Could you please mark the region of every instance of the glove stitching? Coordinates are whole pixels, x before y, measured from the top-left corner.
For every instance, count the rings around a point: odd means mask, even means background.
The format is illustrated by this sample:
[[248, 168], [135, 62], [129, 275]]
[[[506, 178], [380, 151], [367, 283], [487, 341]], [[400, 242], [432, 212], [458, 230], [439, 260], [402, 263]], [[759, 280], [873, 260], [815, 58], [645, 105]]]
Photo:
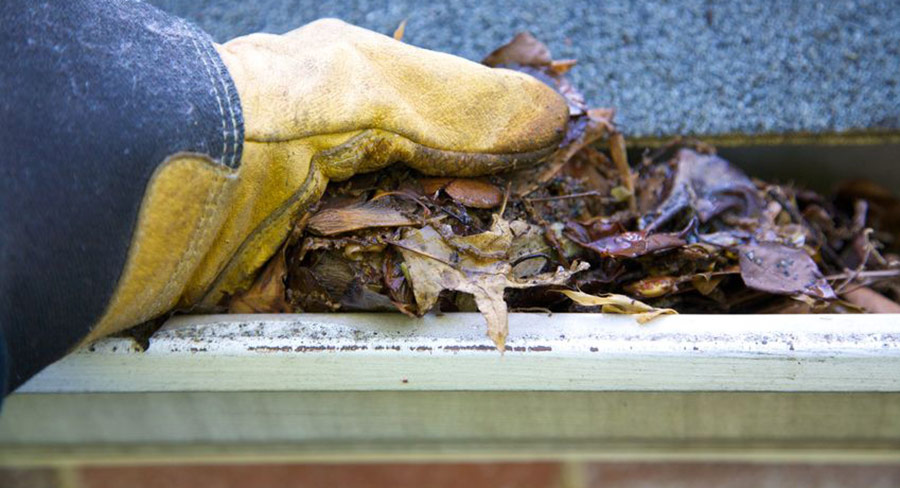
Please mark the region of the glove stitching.
[[[226, 165], [234, 169], [237, 151], [236, 149], [238, 142], [238, 124], [236, 120], [235, 112], [230, 91], [229, 85], [226, 81], [222, 71], [222, 64], [214, 50], [211, 45], [205, 45], [205, 51], [210, 60], [210, 63], [214, 65], [218, 76], [218, 80], [221, 84], [224, 92], [224, 97], [227, 104], [231, 125], [231, 140], [232, 142], [231, 149], [228, 154], [229, 161]], [[223, 153], [223, 161], [226, 156]], [[216, 62], [218, 59], [220, 62]]]
[[215, 175], [219, 180], [214, 191], [209, 192], [203, 204], [203, 213], [190, 237], [190, 244], [180, 257], [176, 264], [171, 277], [161, 292], [157, 294], [151, 305], [150, 310], [157, 311], [162, 306], [162, 302], [171, 295], [172, 290], [183, 281], [180, 277], [185, 271], [185, 267], [192, 262], [194, 257], [198, 255], [198, 245], [208, 231], [207, 224], [219, 206], [228, 181], [224, 176]]
[[[338, 136], [354, 132], [379, 131], [402, 138], [418, 146], [435, 151], [453, 154], [472, 155], [513, 156], [526, 156], [532, 154], [539, 153], [558, 146], [559, 141], [556, 141], [552, 144], [542, 148], [526, 151], [500, 152], [478, 151], [464, 151], [443, 149], [427, 145], [416, 141], [400, 133], [376, 127], [361, 127], [348, 130], [329, 133], [310, 134], [306, 134], [286, 139], [258, 139], [249, 137], [245, 137], [246, 142], [266, 144], [279, 143], [287, 143], [294, 142], [314, 137], [325, 137]], [[558, 138], [561, 142], [562, 137]]]
[[[254, 249], [261, 234], [295, 205], [311, 185], [315, 184], [316, 180], [325, 177], [317, 169], [314, 161], [310, 161], [310, 167], [306, 177], [295, 192], [290, 195], [282, 204], [256, 225], [239, 246], [235, 249], [227, 263], [221, 268], [212, 282], [206, 289], [201, 299], [197, 303], [202, 304], [208, 301], [210, 295], [219, 289], [222, 283], [239, 261], [239, 257]], [[305, 205], [301, 203], [300, 207], [293, 211], [298, 212]], [[307, 208], [313, 202], [306, 202]]]
[[227, 152], [227, 145], [228, 139], [225, 115], [223, 105], [215, 79], [211, 70], [199, 45], [194, 37], [191, 37], [191, 41], [208, 75], [217, 103], [220, 115], [220, 120], [222, 128], [222, 132], [223, 142], [221, 151], [223, 160]]

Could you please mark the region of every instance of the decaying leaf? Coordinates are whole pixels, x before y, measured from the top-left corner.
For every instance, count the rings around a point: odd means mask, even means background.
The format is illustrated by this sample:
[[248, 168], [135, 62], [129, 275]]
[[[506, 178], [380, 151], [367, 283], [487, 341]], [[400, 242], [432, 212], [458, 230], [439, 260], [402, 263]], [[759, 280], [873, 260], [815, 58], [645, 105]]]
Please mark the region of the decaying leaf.
[[512, 175], [512, 191], [514, 195], [523, 196], [529, 194], [539, 187], [546, 184], [549, 180], [558, 174], [563, 167], [577, 152], [601, 139], [610, 133], [613, 128], [612, 121], [613, 112], [598, 109], [588, 111], [571, 122], [566, 137], [560, 147], [554, 153], [547, 162], [539, 166], [522, 170]]
[[502, 203], [503, 197], [502, 191], [494, 185], [481, 180], [471, 179], [455, 179], [446, 186], [444, 190], [450, 197], [465, 206], [482, 209], [492, 209], [498, 207]]
[[867, 287], [859, 287], [843, 293], [842, 297], [849, 302], [862, 308], [866, 311], [872, 313], [900, 313], [900, 304]]
[[[587, 263], [579, 263], [569, 270], [559, 268], [553, 273], [541, 274], [527, 278], [516, 278], [510, 263], [505, 260], [492, 260], [457, 252], [447, 244], [438, 232], [428, 225], [420, 229], [407, 229], [402, 240], [396, 243], [409, 269], [409, 274], [419, 314], [423, 314], [433, 308], [442, 290], [454, 290], [471, 294], [487, 323], [489, 336], [500, 350], [504, 350], [508, 329], [507, 306], [504, 300], [504, 291], [508, 288], [526, 288], [549, 285], [560, 285], [567, 282], [573, 274], [588, 268]], [[483, 254], [510, 248], [512, 234], [507, 223], [498, 217], [490, 231], [481, 235], [470, 236], [472, 244], [478, 246]]]
[[520, 278], [530, 277], [539, 274], [550, 260], [549, 255], [552, 251], [550, 246], [543, 237], [543, 230], [538, 226], [522, 220], [515, 220], [509, 223], [513, 238], [508, 252], [510, 262], [513, 267], [512, 271], [515, 277]]
[[741, 277], [748, 287], [770, 293], [787, 295], [802, 294], [821, 299], [835, 299], [836, 295], [819, 270], [817, 265], [805, 251], [770, 242], [750, 244], [739, 247]]
[[[436, 307], [443, 311], [481, 311], [488, 325], [488, 334], [502, 350], [507, 332], [507, 308], [573, 312], [595, 305], [605, 312], [633, 314], [642, 322], [667, 313], [827, 313], [900, 312], [900, 202], [889, 189], [870, 182], [847, 182], [833, 199], [793, 185], [773, 184], [751, 179], [702, 142], [680, 139], [643, 153], [637, 161], [629, 161], [624, 136], [613, 123], [614, 109], [589, 108], [581, 93], [565, 76], [575, 60], [553, 60], [548, 48], [525, 33], [485, 58], [485, 64], [513, 69], [534, 76], [562, 94], [569, 106], [569, 123], [560, 145], [544, 164], [513, 173], [473, 178], [429, 177], [400, 165], [329, 184], [307, 228], [297, 227], [280, 262], [273, 258], [250, 290], [231, 298], [230, 310], [248, 312], [301, 311], [393, 311], [421, 315]], [[548, 284], [582, 290], [561, 295]]]
[[547, 66], [551, 64], [552, 60], [549, 49], [528, 32], [523, 32], [516, 35], [511, 42], [497, 49], [482, 60], [482, 64], [489, 66], [513, 65], [534, 66]]
[[446, 243], [456, 250], [478, 259], [487, 259], [498, 260], [507, 258], [513, 237], [509, 223], [495, 215], [490, 229], [484, 232], [465, 236], [452, 235], [451, 233], [441, 233]]
[[655, 298], [669, 294], [677, 290], [678, 283], [679, 281], [677, 277], [669, 276], [653, 276], [625, 285], [624, 289], [630, 293], [637, 295], [643, 298]]
[[752, 215], [760, 211], [761, 203], [755, 186], [749, 178], [736, 168], [716, 155], [702, 154], [684, 147], [676, 153], [677, 168], [668, 197], [659, 206], [655, 211], [656, 218], [644, 228], [648, 230], [654, 229], [669, 221], [684, 209], [690, 209], [704, 223], [725, 211], [733, 209], [744, 215]]
[[691, 282], [695, 289], [703, 295], [710, 295], [718, 286], [724, 278], [723, 276], [708, 276], [703, 274], [692, 277]]
[[618, 132], [613, 132], [610, 136], [610, 148], [611, 158], [615, 164], [618, 171], [619, 171], [622, 184], [619, 188], [623, 188], [625, 192], [620, 192], [624, 198], [616, 198], [620, 201], [627, 199], [629, 209], [633, 212], [637, 212], [637, 205], [633, 177], [627, 161], [626, 145], [624, 136]]
[[280, 251], [273, 256], [249, 289], [230, 298], [228, 306], [228, 313], [283, 313], [292, 311], [290, 306], [285, 299], [285, 287], [284, 280], [286, 269], [284, 253]]
[[408, 217], [397, 209], [377, 202], [368, 202], [364, 204], [333, 208], [326, 208], [311, 216], [308, 222], [308, 229], [317, 235], [328, 236], [365, 229], [379, 227], [397, 227], [417, 225], [419, 222]]
[[585, 247], [605, 257], [617, 257], [634, 258], [650, 254], [678, 248], [687, 243], [680, 235], [672, 233], [649, 234], [642, 231], [637, 232], [627, 232], [612, 236], [603, 238], [587, 243], [580, 243]]
[[407, 19], [403, 19], [395, 30], [392, 36], [395, 40], [402, 41], [405, 33], [405, 29], [407, 24]]
[[468, 207], [483, 209], [492, 209], [501, 205], [504, 197], [503, 192], [496, 186], [482, 179], [466, 178], [449, 178], [431, 177], [429, 178], [422, 178], [418, 180], [425, 195], [433, 195], [442, 190], [457, 202]]
[[614, 294], [592, 295], [578, 291], [564, 290], [561, 292], [577, 304], [584, 306], [600, 306], [603, 313], [609, 313], [633, 315], [639, 324], [643, 324], [659, 316], [664, 315], [677, 314], [676, 310], [665, 308], [655, 308], [642, 302], [620, 294]]
[[[564, 75], [575, 64], [574, 60], [553, 60], [548, 48], [529, 33], [520, 33], [509, 43], [496, 50], [484, 59], [482, 63], [489, 66], [500, 66], [521, 71], [536, 77], [558, 91], [566, 100], [569, 106], [570, 119], [565, 136], [558, 149], [546, 163], [534, 168], [522, 170], [512, 177], [512, 193], [523, 197], [545, 183], [559, 173], [560, 169], [580, 150], [610, 134], [616, 134], [612, 121], [615, 111], [607, 108], [588, 108], [582, 94]], [[630, 189], [630, 182], [625, 186]]]

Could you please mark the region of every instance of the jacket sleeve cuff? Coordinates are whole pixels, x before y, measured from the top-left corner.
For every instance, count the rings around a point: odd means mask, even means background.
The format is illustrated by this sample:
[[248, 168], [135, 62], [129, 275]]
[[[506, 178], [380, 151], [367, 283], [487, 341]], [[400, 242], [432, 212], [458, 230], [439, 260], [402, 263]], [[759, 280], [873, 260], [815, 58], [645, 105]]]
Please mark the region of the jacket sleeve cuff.
[[207, 34], [185, 21], [142, 2], [127, 0], [85, 0], [74, 2], [0, 2], [0, 52], [4, 52], [0, 83], [2, 88], [0, 145], [5, 153], [0, 168], [0, 322], [7, 346], [8, 390], [12, 390], [72, 348], [102, 317], [124, 268], [145, 190], [157, 167], [171, 155], [181, 152], [205, 154], [214, 162], [235, 169], [240, 163], [244, 136], [241, 107], [235, 85]]

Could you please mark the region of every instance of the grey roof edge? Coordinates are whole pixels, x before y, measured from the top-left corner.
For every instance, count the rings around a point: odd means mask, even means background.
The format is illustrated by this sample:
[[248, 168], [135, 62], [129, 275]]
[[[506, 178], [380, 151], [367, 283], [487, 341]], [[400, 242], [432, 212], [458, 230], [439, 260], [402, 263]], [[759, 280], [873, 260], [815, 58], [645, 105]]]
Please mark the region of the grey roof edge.
[[660, 136], [630, 136], [625, 132], [627, 146], [632, 148], [645, 147], [659, 147], [678, 140], [698, 140], [719, 147], [738, 147], [795, 145], [852, 146], [900, 144], [900, 130], [873, 129], [869, 130], [861, 129], [852, 131], [836, 132], [800, 132], [748, 134], [742, 133], [699, 134]]
[[550, 5], [539, 0], [523, 0], [512, 4], [495, 0], [452, 0], [444, 2], [421, 2], [413, 0], [357, 0], [331, 3], [309, 0], [205, 1], [149, 0], [155, 5], [197, 23], [220, 42], [253, 32], [285, 33], [320, 17], [335, 17], [388, 35], [406, 18], [404, 43], [457, 55], [477, 61], [521, 31], [529, 31], [548, 45], [555, 58], [579, 60], [570, 76], [592, 106], [617, 108], [616, 122], [634, 144], [659, 144], [676, 135], [692, 136], [722, 146], [773, 144], [879, 144], [897, 142], [900, 125], [900, 14], [895, 1], [857, 0], [850, 2], [766, 2], [678, 0], [603, 2], [568, 0]]

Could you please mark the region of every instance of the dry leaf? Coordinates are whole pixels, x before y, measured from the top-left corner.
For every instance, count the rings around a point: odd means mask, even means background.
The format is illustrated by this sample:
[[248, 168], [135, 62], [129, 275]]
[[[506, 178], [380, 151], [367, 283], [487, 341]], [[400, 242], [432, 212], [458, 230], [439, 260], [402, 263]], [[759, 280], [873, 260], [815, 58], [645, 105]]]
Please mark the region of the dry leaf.
[[[629, 208], [632, 212], [637, 212], [637, 206], [633, 178], [627, 159], [626, 143], [623, 135], [619, 132], [612, 132], [610, 136], [610, 151], [611, 157], [619, 172], [622, 183], [626, 191]], [[594, 111], [588, 110], [589, 115]]]
[[454, 180], [454, 178], [438, 177], [424, 177], [418, 179], [418, 182], [422, 188], [422, 190], [425, 195], [432, 196], [441, 190], [442, 190]]
[[837, 298], [834, 291], [824, 278], [812, 258], [804, 251], [773, 242], [756, 243], [739, 246], [741, 276], [746, 286], [769, 293], [787, 295], [803, 294], [816, 298], [829, 300]]
[[431, 178], [420, 178], [418, 182], [425, 195], [432, 196], [442, 190], [455, 201], [467, 207], [483, 209], [490, 209], [498, 207], [503, 201], [504, 194], [499, 188], [483, 179], [463, 178], [447, 178], [433, 177]]
[[724, 278], [724, 276], [720, 275], [716, 276], [702, 275], [703, 274], [692, 277], [691, 283], [697, 291], [703, 295], [709, 295], [717, 288]]
[[[589, 267], [586, 263], [580, 263], [568, 271], [560, 267], [555, 273], [544, 273], [524, 279], [515, 278], [511, 264], [506, 260], [485, 259], [465, 253], [456, 252], [433, 227], [426, 226], [421, 229], [408, 229], [404, 234], [404, 239], [396, 243], [409, 270], [409, 275], [419, 314], [423, 314], [433, 308], [442, 290], [454, 290], [471, 294], [487, 323], [487, 333], [499, 349], [503, 352], [508, 331], [507, 305], [504, 299], [504, 291], [508, 288], [527, 288], [546, 285], [560, 285], [566, 282], [572, 275]], [[479, 246], [482, 255], [509, 248], [512, 238], [508, 223], [496, 217], [490, 232], [468, 236], [470, 245]]]
[[327, 236], [369, 228], [384, 227], [397, 227], [418, 225], [417, 221], [408, 217], [395, 208], [375, 202], [368, 202], [363, 204], [334, 208], [326, 208], [316, 213], [309, 219], [308, 226], [309, 230], [318, 235]]
[[842, 298], [853, 304], [863, 308], [870, 313], [900, 313], [900, 304], [867, 287], [860, 287], [849, 291], [842, 293]]
[[573, 239], [573, 241], [605, 257], [614, 257], [635, 258], [654, 253], [675, 249], [683, 246], [688, 243], [677, 233], [661, 233], [648, 235], [644, 232], [627, 232], [612, 236], [606, 237], [587, 243], [583, 243]]
[[554, 60], [550, 62], [549, 68], [552, 73], [556, 76], [561, 76], [565, 74], [573, 68], [577, 63], [577, 59], [563, 59], [561, 60]]
[[407, 19], [403, 19], [395, 30], [392, 37], [398, 41], [402, 41], [405, 33], [405, 29], [407, 24]]
[[531, 224], [523, 220], [515, 220], [510, 223], [513, 239], [509, 251], [509, 260], [513, 265], [513, 273], [516, 278], [523, 278], [537, 275], [549, 261], [547, 254], [553, 252], [543, 236], [545, 231], [539, 226]]
[[539, 166], [518, 171], [512, 177], [512, 194], [520, 196], [527, 195], [553, 178], [576, 153], [593, 143], [601, 139], [614, 129], [612, 122], [613, 112], [598, 109], [588, 111], [586, 115], [582, 115], [572, 119], [568, 127], [566, 136], [559, 148], [551, 156], [547, 162]]
[[674, 309], [659, 309], [624, 295], [614, 294], [592, 295], [578, 291], [562, 290], [561, 292], [577, 304], [585, 306], [600, 306], [603, 313], [627, 314], [634, 316], [638, 323], [643, 324], [661, 315], [678, 314]]
[[747, 216], [758, 213], [762, 205], [755, 186], [751, 180], [742, 172], [723, 159], [715, 155], [701, 154], [690, 149], [682, 148], [676, 154], [677, 172], [672, 183], [672, 188], [666, 198], [655, 210], [656, 217], [654, 221], [645, 226], [645, 230], [652, 230], [669, 221], [684, 209], [689, 207], [699, 218], [701, 223], [705, 223], [714, 217], [729, 209], [737, 209]]
[[[523, 32], [516, 35], [514, 39], [509, 43], [495, 50], [481, 62], [487, 66], [510, 65], [537, 66], [545, 66], [550, 65], [552, 60], [549, 49], [528, 32]], [[563, 69], [562, 73], [568, 70]]]
[[630, 293], [646, 298], [655, 298], [677, 291], [678, 279], [672, 276], [653, 276], [625, 285], [624, 289]]
[[230, 298], [228, 306], [228, 313], [283, 313], [292, 311], [285, 298], [285, 291], [284, 278], [286, 271], [285, 255], [282, 249], [274, 255], [249, 289]]
[[493, 220], [491, 228], [487, 231], [466, 236], [454, 235], [451, 229], [447, 232], [437, 229], [446, 243], [455, 249], [463, 252], [475, 258], [499, 260], [507, 258], [513, 239], [513, 235], [509, 223], [495, 214]]
[[[619, 293], [589, 300], [606, 311], [636, 313], [643, 320], [664, 312], [627, 297], [661, 303], [652, 299], [665, 295], [665, 304], [684, 313], [756, 313], [796, 311], [842, 313], [859, 312], [859, 307], [833, 296], [860, 286], [871, 287], [846, 294], [849, 301], [875, 300], [870, 309], [896, 311], [896, 304], [886, 299], [900, 292], [900, 211], [892, 190], [871, 184], [847, 183], [833, 200], [795, 185], [778, 185], [750, 179], [701, 142], [680, 139], [643, 153], [640, 164], [629, 165], [623, 137], [612, 124], [613, 109], [589, 109], [580, 91], [565, 77], [574, 60], [552, 60], [546, 46], [524, 33], [485, 60], [535, 77], [563, 95], [569, 107], [569, 121], [561, 142], [544, 166], [488, 179], [428, 178], [408, 168], [395, 167], [329, 184], [304, 240], [289, 251], [286, 299], [294, 310], [384, 310], [393, 307], [407, 313], [424, 313], [438, 303], [446, 310], [469, 311], [480, 309], [488, 322], [489, 334], [501, 347], [506, 333], [506, 308], [563, 311], [581, 308], [549, 289], [510, 290], [555, 282], [590, 291]], [[587, 258], [597, 264], [592, 270], [568, 279], [541, 271]], [[279, 304], [243, 305], [236, 299], [235, 308], [259, 309], [278, 308]], [[494, 217], [500, 205], [510, 222]], [[513, 191], [504, 195], [504, 177]], [[541, 194], [522, 198], [534, 189]], [[595, 143], [605, 138], [608, 148]]]
[[446, 193], [452, 198], [464, 206], [483, 209], [492, 209], [497, 207], [502, 203], [503, 197], [503, 192], [494, 185], [482, 180], [474, 179], [455, 179], [443, 188]]

